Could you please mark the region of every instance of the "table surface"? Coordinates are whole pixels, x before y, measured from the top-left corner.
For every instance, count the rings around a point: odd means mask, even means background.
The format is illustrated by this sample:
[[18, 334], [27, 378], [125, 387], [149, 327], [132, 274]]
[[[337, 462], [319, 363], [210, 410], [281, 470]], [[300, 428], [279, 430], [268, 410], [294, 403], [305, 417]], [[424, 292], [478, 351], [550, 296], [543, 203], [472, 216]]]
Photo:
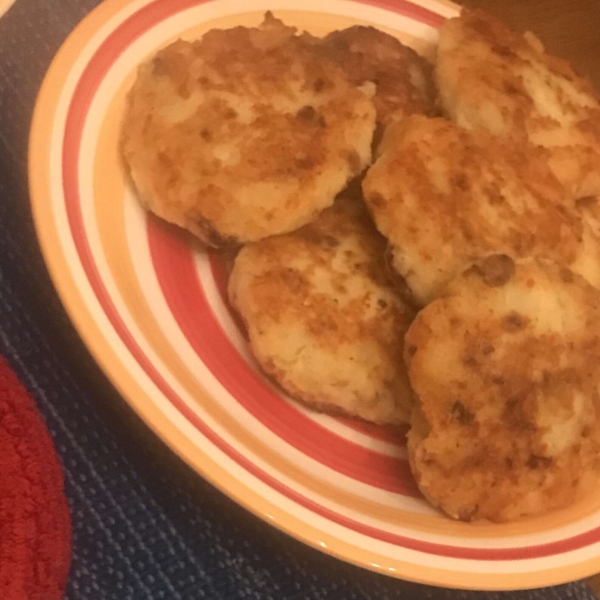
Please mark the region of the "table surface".
[[[99, 0], [18, 0], [0, 22], [0, 268], [0, 353], [5, 355], [40, 407], [65, 467], [66, 489], [74, 519], [73, 562], [67, 600], [218, 599], [295, 600], [401, 600], [405, 598], [484, 599], [492, 595], [439, 590], [396, 581], [349, 566], [312, 550], [269, 527], [242, 510], [187, 469], [144, 428], [100, 372], [74, 332], [52, 288], [37, 247], [28, 206], [26, 164], [28, 127], [35, 96], [50, 60], [71, 29]], [[517, 28], [535, 31], [551, 51], [568, 58], [600, 88], [600, 0], [463, 0], [464, 5], [489, 9]], [[589, 598], [589, 590], [579, 583], [537, 593], [519, 592], [506, 597], [512, 599]]]

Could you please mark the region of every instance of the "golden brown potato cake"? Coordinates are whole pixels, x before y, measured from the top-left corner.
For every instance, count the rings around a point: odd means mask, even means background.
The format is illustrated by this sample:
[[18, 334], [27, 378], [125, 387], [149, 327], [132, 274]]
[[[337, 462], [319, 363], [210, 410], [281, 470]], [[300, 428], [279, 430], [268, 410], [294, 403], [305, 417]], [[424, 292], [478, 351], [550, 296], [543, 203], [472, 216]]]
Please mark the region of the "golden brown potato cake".
[[542, 149], [496, 137], [484, 131], [466, 131], [445, 120], [414, 116], [388, 128], [380, 146], [380, 157], [368, 172], [363, 184], [365, 199], [380, 232], [389, 240], [393, 267], [404, 280], [416, 304], [424, 305], [437, 297], [451, 279], [474, 260], [493, 252], [503, 252], [515, 258], [537, 255], [549, 257], [580, 272], [594, 285], [600, 286], [600, 242], [591, 236], [583, 244], [583, 226], [575, 208], [564, 206], [564, 190], [545, 163]]
[[576, 74], [568, 62], [546, 53], [540, 41], [530, 33], [521, 35], [511, 31], [499, 21], [480, 11], [463, 11], [460, 17], [446, 21], [440, 31], [436, 74], [442, 102], [452, 119], [461, 126], [472, 129], [483, 128], [495, 134], [540, 145], [548, 149], [550, 163], [556, 175], [574, 196], [600, 195], [600, 99], [589, 82]]
[[372, 82], [377, 86], [374, 98], [378, 122], [385, 126], [392, 122], [413, 114], [434, 115], [436, 95], [433, 80], [433, 69], [429, 62], [396, 38], [373, 27], [354, 26], [343, 30], [333, 32], [326, 37], [324, 41], [327, 54], [341, 66], [354, 84], [359, 85], [366, 81]]
[[371, 142], [376, 122], [371, 90], [351, 86], [342, 70], [324, 57], [319, 40], [298, 34], [268, 13], [261, 27], [213, 30], [194, 43], [178, 40], [141, 66], [130, 93], [123, 123], [122, 150], [142, 203], [155, 214], [192, 232], [210, 246], [217, 247], [250, 241], [299, 228], [333, 203], [336, 195], [370, 163]]
[[230, 301], [247, 325], [252, 350], [262, 368], [290, 395], [319, 410], [358, 417], [375, 423], [396, 424], [409, 422], [413, 399], [405, 369], [397, 367], [402, 361], [403, 337], [414, 314], [394, 294], [385, 276], [383, 258], [385, 242], [374, 228], [358, 194], [350, 195], [347, 191], [312, 223], [293, 233], [269, 238], [244, 247], [236, 258], [229, 285]]
[[492, 255], [463, 272], [449, 286], [443, 296], [420, 312], [406, 335], [405, 357], [417, 401], [408, 438], [409, 461], [421, 491], [430, 501], [454, 518], [465, 520], [507, 521], [564, 507], [597, 487], [600, 482], [600, 368], [600, 293], [579, 276], [568, 269], [541, 259], [522, 259], [516, 262], [506, 255]]

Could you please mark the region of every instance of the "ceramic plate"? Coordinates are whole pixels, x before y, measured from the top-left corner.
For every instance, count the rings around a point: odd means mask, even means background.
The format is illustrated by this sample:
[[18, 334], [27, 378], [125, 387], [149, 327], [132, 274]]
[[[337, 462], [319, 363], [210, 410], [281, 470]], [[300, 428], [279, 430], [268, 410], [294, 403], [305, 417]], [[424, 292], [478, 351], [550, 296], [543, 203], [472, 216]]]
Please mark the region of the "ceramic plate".
[[118, 153], [119, 126], [125, 99], [139, 63], [176, 38], [195, 39], [211, 28], [258, 24], [267, 8], [288, 23], [319, 35], [358, 23], [371, 24], [393, 34], [432, 58], [440, 25], [458, 9], [441, 0], [165, 0], [107, 0], [76, 28], [57, 56], [43, 84], [34, 117], [30, 146], [30, 183], [35, 220], [47, 263], [65, 306], [90, 350], [128, 402], [166, 443], [200, 473], [240, 503], [275, 526], [321, 550], [358, 565], [397, 577], [444, 586], [486, 589], [525, 588], [553, 584], [586, 576], [597, 570], [600, 558], [600, 497], [546, 517], [508, 525], [456, 523], [436, 512], [420, 497], [408, 468], [403, 433], [313, 413], [281, 395], [260, 373], [224, 300], [225, 272], [221, 262], [196, 250], [174, 229], [146, 216], [128, 187]]

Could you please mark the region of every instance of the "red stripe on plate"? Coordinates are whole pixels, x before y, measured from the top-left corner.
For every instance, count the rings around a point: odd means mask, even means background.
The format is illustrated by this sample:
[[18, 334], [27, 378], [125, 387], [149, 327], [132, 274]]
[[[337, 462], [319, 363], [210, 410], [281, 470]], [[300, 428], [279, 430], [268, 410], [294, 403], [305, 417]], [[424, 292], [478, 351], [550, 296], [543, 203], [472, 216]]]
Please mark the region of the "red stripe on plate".
[[419, 22], [439, 29], [446, 19], [441, 15], [431, 11], [419, 5], [414, 4], [407, 0], [353, 0], [360, 4], [364, 4], [401, 14]]
[[429, 554], [457, 558], [479, 560], [515, 560], [544, 557], [575, 550], [600, 541], [600, 527], [565, 540], [542, 545], [517, 548], [489, 549], [455, 547], [447, 545], [424, 542], [403, 536], [396, 535], [361, 524], [328, 509], [303, 496], [261, 470], [214, 433], [171, 389], [149, 361], [126, 328], [107, 292], [93, 259], [83, 225], [77, 168], [83, 125], [93, 97], [101, 80], [125, 47], [150, 27], [179, 11], [190, 6], [201, 4], [204, 0], [157, 0], [131, 16], [108, 37], [89, 62], [77, 85], [68, 112], [62, 151], [62, 161], [63, 191], [69, 224], [78, 255], [93, 292], [111, 324], [127, 349], [164, 396], [206, 439], [243, 469], [275, 491], [316, 514], [363, 535], [392, 544]]
[[390, 426], [380, 426], [370, 423], [347, 418], [337, 417], [336, 420], [343, 425], [360, 433], [367, 436], [402, 448], [406, 447], [406, 435], [408, 431], [408, 426], [400, 426], [396, 427]]

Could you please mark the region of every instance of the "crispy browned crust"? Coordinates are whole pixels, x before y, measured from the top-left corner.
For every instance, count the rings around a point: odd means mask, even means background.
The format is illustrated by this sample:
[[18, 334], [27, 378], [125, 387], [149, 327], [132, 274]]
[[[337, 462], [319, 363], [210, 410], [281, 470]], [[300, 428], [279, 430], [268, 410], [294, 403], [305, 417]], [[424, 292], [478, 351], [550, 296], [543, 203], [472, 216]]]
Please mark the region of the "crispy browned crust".
[[465, 271], [448, 288], [445, 295], [420, 312], [406, 335], [405, 358], [419, 407], [413, 414], [413, 427], [408, 436], [410, 463], [420, 488], [431, 501], [456, 519], [507, 521], [569, 505], [598, 486], [600, 479], [600, 414], [598, 357], [600, 353], [600, 295], [583, 278], [554, 263], [533, 259], [515, 261], [504, 255], [493, 255]]
[[380, 156], [365, 177], [363, 184], [365, 199], [380, 232], [389, 240], [395, 268], [411, 290], [417, 303], [423, 306], [441, 293], [447, 283], [470, 262], [491, 252], [503, 252], [515, 258], [533, 255], [551, 258], [566, 265], [570, 265], [596, 285], [600, 284], [600, 245], [594, 236], [588, 236], [583, 244], [583, 227], [579, 211], [568, 205], [564, 189], [547, 166], [543, 149], [493, 136], [485, 131], [467, 131], [445, 120], [414, 116], [388, 128], [380, 147]]
[[370, 147], [375, 124], [375, 109], [368, 94], [350, 84], [343, 71], [325, 57], [318, 39], [299, 34], [269, 14], [259, 28], [238, 27], [227, 30], [212, 30], [196, 42], [176, 41], [140, 67], [136, 81], [130, 93], [123, 123], [122, 147], [124, 157], [143, 204], [164, 219], [184, 227], [214, 247], [246, 242], [301, 227], [334, 201], [335, 196], [370, 163]]
[[394, 293], [386, 277], [384, 262], [385, 241], [374, 228], [360, 199], [343, 194], [330, 209], [325, 210], [313, 223], [293, 233], [270, 238], [245, 247], [237, 257], [230, 281], [230, 300], [247, 324], [251, 347], [261, 367], [291, 395], [323, 411], [356, 416], [375, 423], [407, 423], [412, 405], [412, 394], [402, 362], [403, 336], [414, 314]]
[[373, 27], [361, 26], [355, 26], [330, 33], [324, 40], [326, 54], [338, 63], [354, 83], [359, 85], [366, 81], [374, 82], [377, 87], [374, 100], [377, 111], [378, 121], [385, 126], [395, 120], [400, 120], [412, 114], [434, 115], [436, 108], [436, 94], [433, 78], [433, 69], [431, 64], [412, 49], [404, 45], [396, 38]]
[[549, 161], [556, 175], [574, 196], [600, 194], [600, 98], [588, 80], [578, 75], [567, 61], [547, 53], [538, 39], [530, 33], [522, 35], [510, 30], [500, 21], [481, 11], [464, 10], [460, 17], [448, 20], [441, 29], [436, 74], [442, 102], [450, 117], [461, 126], [471, 128], [484, 128], [495, 134], [540, 145], [549, 149]]

